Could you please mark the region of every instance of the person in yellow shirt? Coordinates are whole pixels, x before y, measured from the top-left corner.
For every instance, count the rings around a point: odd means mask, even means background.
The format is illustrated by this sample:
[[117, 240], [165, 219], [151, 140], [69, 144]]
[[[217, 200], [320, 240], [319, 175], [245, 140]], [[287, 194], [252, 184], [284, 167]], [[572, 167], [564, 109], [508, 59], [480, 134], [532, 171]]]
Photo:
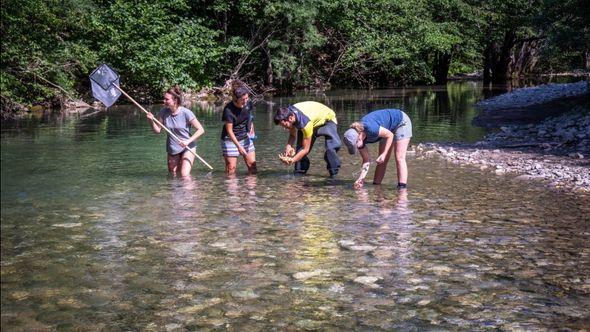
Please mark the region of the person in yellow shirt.
[[[308, 170], [310, 166], [308, 155], [312, 148], [317, 137], [322, 136], [325, 138], [325, 149], [324, 158], [331, 178], [335, 177], [339, 170], [341, 162], [337, 153], [342, 145], [337, 129], [337, 122], [335, 112], [324, 104], [313, 101], [305, 101], [287, 107], [279, 108], [276, 112], [274, 118], [275, 124], [289, 130], [289, 136], [282, 160], [286, 163], [295, 165], [295, 174], [305, 174]], [[296, 150], [293, 148], [293, 144], [297, 138]]]

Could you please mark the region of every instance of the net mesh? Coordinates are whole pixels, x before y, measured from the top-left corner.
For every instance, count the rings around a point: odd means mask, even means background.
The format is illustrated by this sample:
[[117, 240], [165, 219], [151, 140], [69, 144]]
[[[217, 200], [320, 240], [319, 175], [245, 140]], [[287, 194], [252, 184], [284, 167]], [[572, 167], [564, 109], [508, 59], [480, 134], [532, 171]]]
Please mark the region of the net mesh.
[[102, 64], [90, 74], [91, 85], [93, 96], [100, 101], [107, 107], [109, 107], [114, 104], [121, 94], [120, 90], [117, 88], [119, 85], [119, 75], [111, 68], [107, 64]]
[[103, 90], [107, 90], [111, 85], [119, 80], [119, 75], [111, 68], [107, 64], [102, 64], [90, 74], [90, 79], [94, 82], [98, 84]]

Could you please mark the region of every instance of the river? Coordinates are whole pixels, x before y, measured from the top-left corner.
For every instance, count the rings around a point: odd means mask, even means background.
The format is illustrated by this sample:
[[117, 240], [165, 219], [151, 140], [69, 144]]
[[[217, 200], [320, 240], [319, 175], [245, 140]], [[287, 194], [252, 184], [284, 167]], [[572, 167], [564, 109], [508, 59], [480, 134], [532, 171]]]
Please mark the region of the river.
[[323, 159], [323, 140], [319, 139], [311, 154], [312, 166], [307, 177], [297, 177], [276, 158], [286, 143], [287, 133], [271, 121], [274, 108], [308, 99], [329, 103], [337, 112], [340, 132], [370, 109], [402, 108], [411, 116], [414, 129], [412, 144], [436, 141], [478, 141], [486, 130], [472, 126], [475, 102], [483, 97], [482, 85], [474, 82], [454, 82], [445, 87], [424, 87], [371, 91], [350, 90], [272, 98], [256, 104], [256, 147], [259, 175], [247, 177], [243, 162], [239, 162], [237, 178], [223, 176], [224, 165], [219, 146], [220, 114], [216, 108], [193, 105], [193, 110], [207, 131], [198, 144], [198, 153], [214, 167], [213, 173], [197, 162], [189, 180], [167, 176], [164, 135], [154, 136], [143, 113], [132, 106], [118, 106], [92, 116], [45, 116], [3, 125], [1, 135], [1, 330], [137, 330], [170, 331], [222, 329], [241, 330], [464, 330], [588, 328], [590, 300], [590, 197], [550, 191], [540, 184], [517, 182], [511, 178], [408, 154], [409, 190], [397, 192], [394, 164], [390, 165], [383, 185], [352, 189], [353, 175], [361, 166], [358, 158], [340, 151], [343, 162], [338, 181], [328, 180]]

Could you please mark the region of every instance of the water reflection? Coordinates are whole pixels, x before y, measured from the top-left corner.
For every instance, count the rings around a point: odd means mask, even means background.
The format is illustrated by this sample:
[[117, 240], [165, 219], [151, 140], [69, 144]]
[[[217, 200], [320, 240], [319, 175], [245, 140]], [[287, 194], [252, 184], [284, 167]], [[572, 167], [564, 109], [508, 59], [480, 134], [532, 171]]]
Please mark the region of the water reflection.
[[227, 196], [222, 199], [226, 202], [227, 210], [238, 214], [243, 213], [247, 213], [254, 205], [255, 207], [258, 198], [256, 193], [258, 180], [256, 175], [249, 175], [244, 177], [240, 177], [234, 174], [230, 175], [226, 175], [224, 182], [225, 182], [227, 192]]
[[[303, 93], [288, 97], [274, 97], [258, 102], [255, 106], [255, 124], [261, 140], [273, 140], [275, 131], [272, 116], [275, 108], [305, 100], [316, 100], [328, 104], [336, 111], [341, 130], [371, 110], [386, 108], [401, 108], [411, 117], [417, 130], [413, 140], [417, 142], [428, 141], [474, 141], [484, 136], [485, 130], [472, 127], [470, 122], [475, 114], [473, 104], [484, 96], [484, 92], [491, 89], [484, 88], [479, 82], [450, 82], [446, 87], [435, 86], [376, 90], [341, 90], [331, 91], [324, 94], [313, 94]], [[145, 132], [149, 132], [149, 125], [143, 113], [133, 106], [122, 105], [112, 107], [105, 111], [97, 113], [91, 116], [69, 115], [65, 113], [57, 115], [48, 115], [42, 118], [35, 117], [7, 126], [3, 123], [3, 136], [10, 134], [10, 128], [19, 127], [28, 130], [41, 130], [44, 125], [58, 126], [71, 125], [80, 139], [97, 139], [103, 135], [108, 139], [116, 139], [121, 136], [134, 138], [138, 135], [145, 136]], [[200, 141], [205, 143], [214, 142], [220, 127], [220, 105], [200, 102], [194, 102], [187, 105], [194, 111], [208, 133]], [[159, 105], [147, 105], [148, 111], [156, 112], [163, 106]], [[160, 137], [149, 137], [148, 143], [161, 142]], [[274, 134], [264, 136], [267, 131]], [[91, 133], [96, 133], [101, 136], [92, 136]], [[214, 143], [206, 146], [215, 147]], [[499, 91], [496, 87], [491, 91]]]
[[413, 211], [410, 206], [407, 189], [398, 190], [396, 194], [392, 198], [388, 197], [388, 193], [384, 191], [382, 186], [375, 186], [371, 194], [367, 188], [363, 187], [355, 190], [358, 199], [365, 206], [354, 212], [361, 215], [361, 219], [375, 223], [376, 230], [373, 235], [373, 243], [381, 245], [374, 254], [381, 259], [392, 259], [394, 273], [401, 279], [396, 281], [396, 284], [405, 283], [406, 275], [410, 273], [413, 265], [414, 243], [414, 228]]

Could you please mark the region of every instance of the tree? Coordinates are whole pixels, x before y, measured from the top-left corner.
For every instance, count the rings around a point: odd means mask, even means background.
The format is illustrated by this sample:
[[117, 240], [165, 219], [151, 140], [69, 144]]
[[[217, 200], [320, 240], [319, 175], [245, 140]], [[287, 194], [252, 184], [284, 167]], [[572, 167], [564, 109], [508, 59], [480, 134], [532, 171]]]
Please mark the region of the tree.
[[345, 0], [337, 3], [331, 10], [324, 21], [327, 26], [330, 26], [341, 33], [335, 35], [341, 39], [337, 42], [342, 45], [341, 52], [336, 58], [339, 62], [334, 81], [338, 84], [346, 84], [355, 83], [362, 86], [371, 86], [402, 85], [412, 82], [421, 82], [428, 83], [433, 81], [432, 73], [425, 58], [430, 40], [430, 22], [427, 17], [424, 5], [425, 1], [417, 0], [393, 1], [379, 0], [368, 3], [360, 0]]
[[483, 69], [484, 81], [502, 83], [511, 78], [538, 72], [590, 67], [590, 0], [372, 0], [301, 0], [296, 2], [288, 0], [138, 0], [134, 1], [112, 0], [2, 0], [0, 26], [1, 34], [0, 85], [1, 105], [58, 101], [89, 93], [87, 74], [101, 62], [109, 62], [123, 77], [123, 83], [139, 97], [155, 97], [172, 84], [194, 89], [238, 78], [262, 87], [284, 91], [309, 88], [350, 87], [378, 87], [396, 85], [445, 83], [449, 75]]
[[[520, 75], [527, 74], [535, 69], [537, 52], [538, 40], [542, 39], [542, 28], [533, 24], [540, 13], [542, 6], [542, 0], [526, 0], [510, 1], [494, 0], [492, 1], [482, 1], [479, 6], [482, 15], [486, 22], [484, 29], [485, 33], [482, 37], [481, 43], [483, 47], [484, 61], [484, 82], [503, 83], [510, 79]], [[514, 51], [520, 45], [521, 50], [516, 56]], [[524, 65], [525, 61], [529, 64]]]
[[543, 15], [538, 18], [538, 24], [546, 27], [546, 35], [547, 37], [543, 46], [542, 57], [547, 60], [543, 63], [543, 69], [550, 71], [559, 71], [568, 70], [572, 68], [583, 68], [590, 70], [590, 0], [568, 0], [564, 1], [550, 0], [544, 1]]
[[94, 8], [92, 1], [22, 0], [2, 0], [2, 17], [0, 28], [2, 36], [0, 70], [1, 79], [0, 88], [2, 99], [23, 103], [61, 100], [65, 96], [74, 97], [82, 88], [79, 78], [85, 76], [97, 58], [96, 52], [90, 48], [84, 37], [89, 33], [88, 20]]
[[[431, 59], [435, 84], [446, 84], [450, 70], [451, 74], [471, 72], [475, 70], [481, 61], [481, 57], [477, 52], [478, 46], [477, 41], [480, 35], [480, 31], [479, 27], [483, 23], [477, 13], [476, 9], [470, 4], [462, 0], [433, 0], [426, 4], [432, 22], [430, 27], [428, 47], [431, 49]], [[453, 62], [455, 66], [451, 68]]]
[[173, 84], [178, 84], [185, 88], [194, 88], [212, 83], [223, 49], [214, 41], [219, 32], [206, 26], [203, 18], [192, 18], [188, 16], [189, 5], [183, 0], [174, 1], [136, 1], [132, 2], [116, 1], [108, 5], [94, 21], [94, 27], [97, 34], [97, 43], [101, 58], [118, 69], [125, 78], [125, 83], [136, 89], [143, 90], [150, 96], [159, 95], [161, 91]]

